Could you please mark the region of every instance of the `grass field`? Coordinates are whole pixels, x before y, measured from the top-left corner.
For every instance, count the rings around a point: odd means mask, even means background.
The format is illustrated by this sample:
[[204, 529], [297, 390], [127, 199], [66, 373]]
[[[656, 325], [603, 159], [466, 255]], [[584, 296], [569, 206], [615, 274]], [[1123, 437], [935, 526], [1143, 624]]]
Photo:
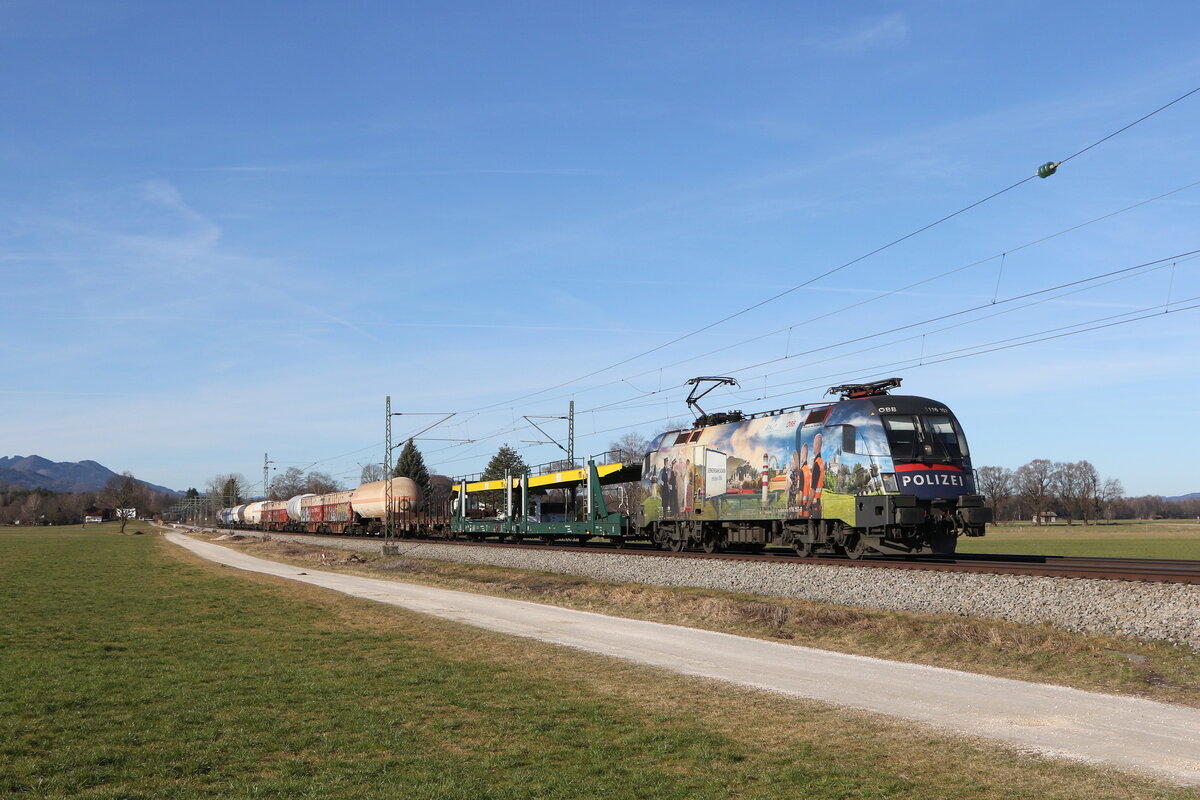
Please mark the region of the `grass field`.
[[1200, 559], [1200, 524], [1193, 522], [1167, 521], [1143, 522], [1124, 521], [1091, 526], [1058, 524], [1038, 527], [1027, 524], [988, 525], [986, 537], [959, 539], [959, 552], [1017, 554], [1193, 559]]
[[993, 746], [808, 703], [737, 690], [536, 643], [499, 636], [292, 583], [223, 569], [198, 560], [154, 535], [117, 535], [111, 525], [74, 529], [0, 529], [0, 794], [13, 797], [78, 798], [308, 797], [315, 798], [878, 798], [1185, 798], [1199, 794], [1073, 764], [1030, 759]]

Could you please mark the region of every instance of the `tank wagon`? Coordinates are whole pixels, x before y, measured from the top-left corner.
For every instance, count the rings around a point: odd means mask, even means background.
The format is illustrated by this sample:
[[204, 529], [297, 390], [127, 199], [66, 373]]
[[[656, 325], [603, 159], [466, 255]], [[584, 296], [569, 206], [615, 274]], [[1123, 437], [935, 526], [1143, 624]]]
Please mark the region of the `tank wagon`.
[[647, 493], [636, 524], [646, 537], [673, 550], [697, 545], [710, 552], [734, 545], [756, 549], [769, 545], [794, 547], [802, 556], [822, 552], [843, 553], [855, 559], [868, 552], [901, 554], [954, 553], [959, 535], [982, 536], [992, 513], [976, 490], [967, 442], [957, 418], [943, 403], [923, 397], [887, 394], [901, 382], [891, 380], [832, 388], [842, 399], [746, 416], [737, 411], [700, 417], [693, 428], [660, 434], [651, 444], [642, 464], [642, 485]]
[[[455, 496], [433, 508], [426, 505], [416, 484], [408, 478], [391, 479], [393, 531], [414, 536], [582, 541], [602, 537], [620, 546], [630, 540], [646, 540], [675, 551], [696, 547], [712, 553], [731, 547], [758, 551], [768, 546], [791, 548], [804, 557], [826, 552], [858, 558], [868, 553], [903, 555], [954, 553], [959, 536], [982, 536], [992, 513], [976, 490], [967, 441], [958, 420], [946, 405], [925, 397], [889, 394], [900, 379], [831, 388], [840, 399], [748, 415], [737, 411], [699, 416], [692, 427], [665, 432], [652, 440], [640, 463], [595, 465], [538, 475], [510, 475], [498, 480], [456, 481]], [[384, 533], [386, 481], [376, 481], [347, 491], [250, 504], [221, 510], [219, 517], [229, 525], [273, 531], [375, 535]], [[537, 512], [533, 494], [544, 489], [583, 489], [584, 497], [572, 518], [549, 520]], [[608, 511], [602, 486], [639, 479], [645, 498], [634, 516]], [[504, 496], [500, 511], [481, 513], [471, 494], [480, 491]]]
[[[322, 494], [301, 494], [284, 501], [261, 501], [219, 510], [217, 516], [219, 522], [228, 527], [280, 532], [327, 533], [354, 535], [374, 535], [382, 532], [386, 505], [387, 481], [378, 481], [364, 484], [353, 490]], [[436, 535], [449, 523], [449, 508], [439, 513], [426, 513], [420, 488], [410, 478], [391, 478], [393, 526], [398, 531], [426, 531]]]

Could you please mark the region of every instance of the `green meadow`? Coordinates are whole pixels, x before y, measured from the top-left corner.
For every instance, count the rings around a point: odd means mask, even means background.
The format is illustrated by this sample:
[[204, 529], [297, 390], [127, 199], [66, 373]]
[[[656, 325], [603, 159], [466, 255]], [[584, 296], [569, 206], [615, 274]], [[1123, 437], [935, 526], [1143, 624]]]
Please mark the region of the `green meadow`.
[[202, 562], [151, 532], [122, 536], [107, 524], [97, 528], [0, 529], [0, 796], [21, 798], [681, 798], [1183, 798], [1197, 794], [1079, 765], [1031, 759], [991, 745], [837, 709], [693, 680], [536, 643], [499, 636], [273, 578], [258, 577]]
[[1193, 521], [1123, 521], [1119, 522], [1088, 525], [1059, 523], [1043, 526], [1024, 524], [988, 525], [986, 536], [978, 538], [959, 538], [958, 548], [960, 552], [981, 553], [1147, 558], [1200, 559], [1200, 525]]

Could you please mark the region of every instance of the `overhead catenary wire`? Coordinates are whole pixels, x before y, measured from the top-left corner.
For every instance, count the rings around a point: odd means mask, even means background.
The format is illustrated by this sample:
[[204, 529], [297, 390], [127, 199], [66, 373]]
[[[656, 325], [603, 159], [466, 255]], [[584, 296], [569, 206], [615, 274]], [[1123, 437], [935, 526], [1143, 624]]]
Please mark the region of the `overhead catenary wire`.
[[[1069, 227], [1008, 248], [1004, 251], [951, 269], [837, 308], [774, 330], [759, 334], [689, 357], [598, 385], [573, 391], [582, 393], [612, 386], [622, 382], [629, 384], [628, 379], [642, 377], [658, 372], [661, 378], [662, 371], [724, 352], [786, 332], [790, 333], [796, 328], [812, 324], [896, 295], [1003, 257], [1008, 256], [1119, 215], [1190, 189], [1200, 186], [1200, 181], [1195, 181], [1169, 191], [1093, 218]], [[658, 391], [646, 390], [642, 395], [652, 395], [662, 392], [661, 386]], [[554, 400], [568, 395], [558, 395]], [[787, 348], [790, 353], [790, 337]]]
[[[1200, 309], [1200, 295], [1176, 302], [1186, 302], [1191, 304], [1170, 309], [1164, 304], [1133, 312], [1101, 318], [1079, 330], [1060, 332], [1060, 328], [1015, 338], [1028, 340], [1014, 342], [1012, 337], [957, 350], [928, 355], [922, 363], [916, 363], [917, 358], [877, 365], [860, 370], [836, 372], [820, 377], [822, 381], [801, 389], [793, 389], [781, 394], [763, 395], [752, 400], [756, 402], [792, 395], [805, 391], [816, 391], [826, 388], [830, 380], [867, 381], [892, 374], [898, 370], [919, 368], [1001, 351], [1149, 319], [1160, 318], [1166, 315], [1184, 311]], [[599, 430], [580, 438], [612, 433], [668, 420], [669, 416]], [[1142, 314], [1128, 319], [1117, 319], [1130, 314]], [[959, 353], [963, 349], [972, 349], [970, 353]]]
[[887, 330], [849, 339], [842, 342], [811, 349], [797, 354], [783, 356], [758, 362], [750, 365], [722, 370], [725, 372], [734, 373], [787, 360], [798, 356], [818, 352], [888, 334], [917, 327], [1000, 305], [1099, 280], [1194, 256], [1200, 253], [1200, 249], [1194, 249], [1189, 251], [1141, 263], [1133, 266], [1107, 272], [1006, 298], [998, 301], [991, 301], [917, 322], [895, 327]]
[[[740, 367], [734, 367], [720, 371], [727, 372], [736, 372], [816, 353], [827, 351], [850, 344], [866, 341], [932, 323], [963, 316], [969, 313], [985, 310], [1036, 297], [1043, 298], [1033, 303], [992, 313], [982, 317], [924, 333], [917, 336], [942, 332], [965, 324], [969, 324], [1096, 288], [1119, 280], [1123, 280], [1197, 258], [1200, 254], [1200, 248], [1114, 270], [1110, 270], [1087, 277], [1064, 282], [999, 300], [987, 302], [906, 325], [880, 331], [807, 351], [789, 354], [784, 358], [774, 359]], [[593, 413], [611, 410], [630, 410], [655, 404], [630, 405], [640, 399], [671, 391], [679, 387], [671, 385], [660, 389], [647, 391], [640, 395], [580, 410], [578, 413]], [[789, 370], [800, 369], [850, 355], [855, 355], [896, 344], [906, 339], [899, 339], [863, 349], [800, 365]], [[492, 434], [479, 436], [477, 442], [497, 439], [508, 434], [530, 429], [531, 425], [509, 424]], [[837, 372], [828, 377], [841, 380], [856, 379], [857, 372]], [[647, 423], [638, 423], [633, 425], [602, 429], [588, 436], [600, 434], [613, 430], [621, 430]], [[478, 457], [477, 452], [443, 463], [456, 463]], [[456, 449], [457, 445], [429, 451], [429, 456]], [[775, 394], [745, 399], [751, 402], [784, 395]], [[934, 359], [938, 354], [933, 354], [925, 359], [926, 364], [939, 363]], [[795, 381], [781, 384], [773, 384], [775, 388], [806, 382]], [[891, 366], [910, 365], [910, 359], [904, 359]], [[806, 389], [797, 387], [784, 394], [795, 394]], [[1064, 289], [1074, 289], [1068, 293], [1053, 295]], [[532, 448], [516, 448], [523, 451]], [[670, 415], [659, 419], [670, 419]], [[630, 384], [630, 389], [638, 390]]]
[[[746, 365], [726, 367], [716, 370], [723, 374], [732, 374], [846, 346], [941, 321], [1074, 287], [1082, 286], [1106, 279], [1161, 268], [1169, 262], [1189, 260], [1200, 254], [1200, 248], [1184, 252], [1066, 282], [1002, 299], [987, 302], [906, 324], [810, 349]], [[596, 406], [583, 411], [599, 411], [631, 402], [680, 387], [671, 386], [666, 389], [649, 391], [641, 395]]]
[[[991, 194], [904, 235], [834, 268], [828, 270], [801, 283], [779, 292], [765, 299], [699, 328], [683, 334], [659, 345], [572, 379], [562, 382], [546, 388], [524, 394], [510, 400], [486, 405], [469, 411], [473, 417], [482, 412], [507, 406], [586, 379], [659, 351], [697, 335], [788, 295], [817, 281], [841, 271], [849, 267], [929, 230], [1004, 194], [1013, 190], [1037, 177], [1037, 172]], [[1196, 87], [1163, 105], [1067, 156], [1053, 165], [1057, 167], [1067, 163], [1124, 132], [1200, 91], [1200, 87]], [[1079, 228], [1097, 221], [1169, 195], [1197, 185], [1194, 183], [1167, 193], [1127, 208], [1068, 229], [1064, 231], [1023, 246], [1030, 246], [1038, 242]], [[941, 275], [926, 279], [897, 290], [848, 306], [847, 308], [852, 308], [914, 287], [951, 273], [944, 273]], [[314, 464], [324, 463], [368, 450], [377, 445], [368, 445], [339, 456], [333, 456], [320, 460]], [[481, 436], [477, 437], [477, 441], [489, 440], [502, 436], [506, 433], [515, 432], [516, 428], [510, 428], [490, 435]], [[782, 359], [773, 359], [773, 360], [745, 367], [741, 370], [750, 369], [776, 362]], [[950, 272], [956, 272], [996, 258], [994, 256], [971, 265], [958, 268]], [[659, 390], [647, 392], [644, 396], [651, 396], [667, 391], [661, 386]], [[877, 335], [883, 335], [913, 326], [903, 326]], [[705, 356], [697, 356], [667, 366], [676, 366], [690, 360]], [[432, 452], [442, 452], [462, 445], [455, 445], [448, 448], [442, 448]], [[746, 343], [774, 334], [766, 334], [742, 343]], [[649, 370], [629, 377], [636, 377], [655, 371]], [[729, 349], [738, 345], [734, 345], [721, 348], [717, 352]], [[1004, 251], [1009, 255], [1020, 247]], [[796, 356], [808, 354], [814, 351], [808, 351], [795, 354]], [[796, 323], [786, 329], [789, 330], [799, 324], [807, 324], [807, 320], [805, 323]], [[790, 358], [794, 355], [786, 352], [784, 358]], [[635, 425], [609, 430], [621, 430]], [[628, 402], [638, 398], [630, 398], [623, 402]], [[1179, 309], [1171, 309], [1168, 311], [1183, 310], [1188, 310], [1181, 308]], [[657, 368], [661, 374], [662, 366]], [[1010, 298], [1003, 303], [1017, 298]], [[579, 413], [587, 413], [587, 409]], [[866, 337], [859, 337], [856, 341]], [[999, 285], [999, 276], [996, 284]], [[1004, 254], [999, 257], [1003, 258]], [[1027, 297], [1031, 295], [1023, 295]], [[632, 384], [628, 384], [633, 388]], [[603, 433], [607, 431], [599, 431]]]
[[[481, 411], [516, 403], [547, 392], [570, 385], [639, 359], [690, 338], [777, 300], [828, 276], [832, 275], [929, 230], [1015, 189], [1039, 176], [1039, 170], [999, 190], [838, 266], [834, 267], [807, 280], [703, 326], [636, 354], [549, 387], [508, 400], [479, 407], [472, 411]], [[1054, 163], [1055, 168], [1072, 160], [1200, 91], [1200, 87], [1196, 87], [1060, 160]]]
[[[1175, 301], [1044, 330], [929, 354], [920, 359], [910, 358], [852, 370], [839, 371], [808, 379], [809, 386], [774, 394], [764, 394], [749, 400], [756, 402], [794, 395], [806, 391], [816, 391], [827, 387], [829, 381], [868, 381], [900, 371], [910, 370], [993, 353], [1149, 319], [1160, 318], [1168, 314], [1200, 309], [1200, 295]], [[581, 439], [613, 433], [671, 420], [674, 414], [602, 429], [581, 435]], [[472, 455], [442, 463], [451, 464], [477, 457]], [[515, 448], [522, 451], [530, 448]]]

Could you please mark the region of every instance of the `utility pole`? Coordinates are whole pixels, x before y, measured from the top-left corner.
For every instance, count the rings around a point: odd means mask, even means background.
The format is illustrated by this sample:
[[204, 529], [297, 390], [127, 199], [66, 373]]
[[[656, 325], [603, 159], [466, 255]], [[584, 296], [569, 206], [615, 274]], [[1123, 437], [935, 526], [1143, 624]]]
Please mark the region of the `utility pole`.
[[[411, 442], [418, 437], [456, 415], [457, 412], [391, 412], [391, 397], [387, 396], [385, 402], [385, 456], [384, 460], [385, 480], [385, 501], [384, 542], [382, 550], [384, 555], [399, 555], [399, 546], [393, 542], [394, 530], [394, 523], [392, 473], [392, 417], [406, 415], [441, 416], [439, 420], [416, 433], [407, 437], [404, 442]], [[456, 439], [453, 441], [474, 441]]]
[[268, 454], [264, 452], [264, 462], [263, 466], [264, 474], [264, 500], [269, 499], [269, 464], [273, 463], [268, 460]]
[[573, 399], [569, 404], [568, 427], [568, 459], [573, 470], [575, 464], [574, 452], [575, 450], [575, 404]]
[[[570, 469], [574, 469], [575, 465], [574, 451], [575, 449], [575, 404], [573, 399], [569, 403], [568, 426], [568, 446], [567, 453], [570, 464]], [[573, 485], [570, 490], [570, 508], [573, 515], [577, 506], [576, 490]]]
[[385, 434], [384, 481], [385, 510], [384, 519], [384, 542], [382, 550], [384, 555], [396, 555], [396, 547], [392, 540], [392, 521], [393, 517], [392, 500], [392, 462], [391, 458], [392, 446], [392, 421], [391, 400], [390, 395], [385, 398]]

